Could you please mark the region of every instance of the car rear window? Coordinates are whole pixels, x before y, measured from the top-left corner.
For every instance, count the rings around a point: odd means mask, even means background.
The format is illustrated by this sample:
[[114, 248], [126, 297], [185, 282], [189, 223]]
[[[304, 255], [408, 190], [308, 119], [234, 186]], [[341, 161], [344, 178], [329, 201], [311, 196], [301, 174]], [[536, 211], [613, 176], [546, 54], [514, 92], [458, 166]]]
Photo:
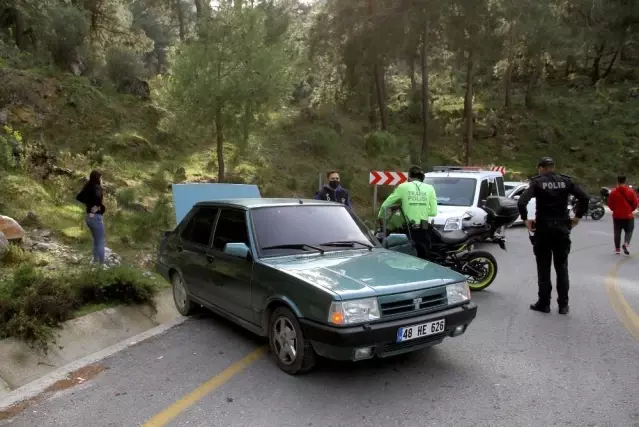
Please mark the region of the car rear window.
[[[351, 241], [360, 243], [367, 246], [376, 245], [369, 231], [363, 223], [344, 206], [336, 206], [299, 205], [295, 206], [267, 207], [255, 209], [251, 211], [252, 218], [258, 249], [263, 256], [273, 256], [299, 251], [292, 249], [262, 249], [268, 247], [284, 245], [308, 245], [319, 246], [324, 243]], [[334, 247], [322, 247], [325, 251], [336, 250], [344, 250], [344, 248]], [[355, 244], [354, 248], [359, 249], [364, 246]]]

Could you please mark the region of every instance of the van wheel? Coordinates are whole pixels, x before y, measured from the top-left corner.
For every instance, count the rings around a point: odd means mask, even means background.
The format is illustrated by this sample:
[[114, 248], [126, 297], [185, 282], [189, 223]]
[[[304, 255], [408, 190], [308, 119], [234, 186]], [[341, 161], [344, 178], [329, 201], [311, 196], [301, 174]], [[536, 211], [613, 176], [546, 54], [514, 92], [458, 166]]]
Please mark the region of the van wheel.
[[180, 273], [176, 272], [171, 276], [172, 291], [173, 295], [174, 303], [178, 312], [183, 316], [189, 316], [195, 313], [196, 307], [190, 299], [188, 295], [187, 286], [184, 281]]
[[271, 315], [269, 323], [269, 338], [270, 348], [273, 355], [279, 368], [290, 375], [302, 374], [311, 370], [316, 365], [316, 354], [310, 343], [305, 340], [301, 328], [297, 319], [293, 312], [285, 307], [278, 307]]

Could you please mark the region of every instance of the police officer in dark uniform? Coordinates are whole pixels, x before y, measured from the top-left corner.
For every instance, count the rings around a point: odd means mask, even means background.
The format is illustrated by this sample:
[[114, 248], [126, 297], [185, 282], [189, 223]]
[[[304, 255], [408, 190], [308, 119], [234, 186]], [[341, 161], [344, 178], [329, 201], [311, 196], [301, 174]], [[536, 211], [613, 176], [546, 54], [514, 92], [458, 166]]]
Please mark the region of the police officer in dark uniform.
[[[536, 259], [538, 276], [538, 301], [529, 307], [533, 310], [549, 314], [552, 288], [551, 279], [551, 265], [554, 258], [554, 264], [557, 277], [557, 286], [559, 313], [565, 314], [569, 313], [568, 298], [569, 284], [568, 261], [571, 245], [570, 233], [587, 211], [589, 199], [588, 194], [579, 186], [575, 184], [570, 176], [556, 173], [554, 161], [548, 157], [542, 157], [537, 164], [539, 175], [532, 178], [529, 187], [521, 196], [518, 201], [519, 212], [529, 231], [535, 235], [531, 238]], [[569, 216], [567, 207], [568, 199], [571, 194], [579, 200], [578, 209], [572, 221]], [[532, 197], [536, 197], [536, 221], [528, 220], [527, 205]]]

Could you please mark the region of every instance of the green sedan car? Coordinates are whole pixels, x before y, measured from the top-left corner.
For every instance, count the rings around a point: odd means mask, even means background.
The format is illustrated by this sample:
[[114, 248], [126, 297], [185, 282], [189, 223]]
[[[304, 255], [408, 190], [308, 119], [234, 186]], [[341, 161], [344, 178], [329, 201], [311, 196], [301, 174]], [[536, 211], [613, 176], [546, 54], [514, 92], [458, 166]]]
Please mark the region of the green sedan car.
[[291, 375], [306, 372], [314, 366], [317, 356], [340, 360], [358, 361], [375, 357], [388, 357], [441, 343], [444, 338], [462, 335], [476, 315], [477, 306], [473, 303], [465, 277], [449, 269], [401, 252], [410, 245], [406, 236], [394, 234], [380, 243], [353, 212], [342, 204], [315, 200], [255, 198], [197, 203], [173, 231], [165, 233], [158, 250], [157, 271], [171, 282], [176, 306], [181, 314], [187, 316], [201, 306], [213, 311], [262, 336], [268, 337], [272, 354], [281, 369]]

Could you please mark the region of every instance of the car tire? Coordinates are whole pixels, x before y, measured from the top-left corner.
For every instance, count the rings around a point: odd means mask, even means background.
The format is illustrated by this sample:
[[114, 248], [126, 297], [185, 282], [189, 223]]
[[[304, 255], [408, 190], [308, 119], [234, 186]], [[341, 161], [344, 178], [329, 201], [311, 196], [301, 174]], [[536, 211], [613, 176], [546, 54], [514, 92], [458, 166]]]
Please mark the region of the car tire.
[[269, 322], [269, 330], [268, 337], [271, 351], [279, 368], [285, 372], [292, 375], [302, 374], [311, 371], [316, 363], [316, 354], [312, 346], [304, 337], [300, 326], [296, 316], [292, 311], [285, 307], [278, 307], [272, 312]]
[[176, 272], [171, 275], [171, 283], [174, 303], [177, 310], [182, 316], [190, 316], [196, 312], [196, 307], [189, 297], [187, 286], [182, 276], [179, 272]]

